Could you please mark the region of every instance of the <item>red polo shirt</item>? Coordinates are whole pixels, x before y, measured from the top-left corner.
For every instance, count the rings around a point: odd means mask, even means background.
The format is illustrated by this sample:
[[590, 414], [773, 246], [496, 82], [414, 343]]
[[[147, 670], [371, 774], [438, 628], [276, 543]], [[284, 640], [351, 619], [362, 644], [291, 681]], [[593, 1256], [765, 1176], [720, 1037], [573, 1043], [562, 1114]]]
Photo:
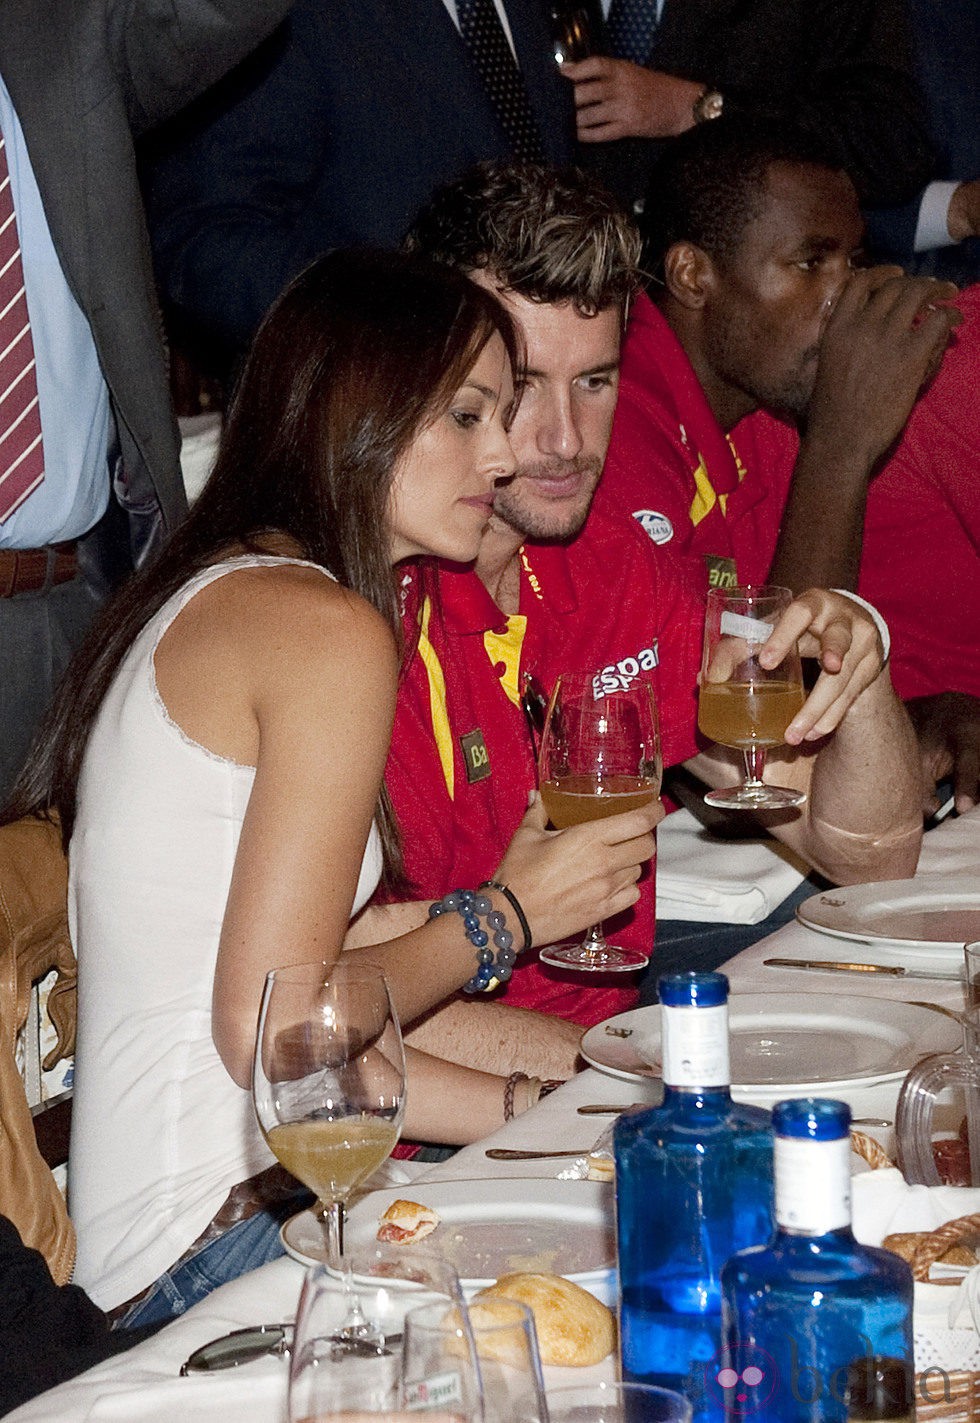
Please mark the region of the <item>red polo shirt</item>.
[[701, 580], [706, 566], [709, 586], [766, 581], [798, 447], [796, 432], [763, 411], [743, 420], [728, 438], [718, 425], [689, 359], [661, 313], [644, 294], [635, 303], [624, 345], [617, 407], [610, 446], [595, 502], [608, 513], [631, 512], [655, 543], [667, 545], [696, 565], [695, 576]]
[[[443, 567], [434, 591], [426, 597], [421, 575], [407, 575], [406, 616], [420, 640], [400, 686], [386, 780], [403, 836], [406, 870], [420, 898], [438, 898], [456, 886], [473, 886], [492, 876], [526, 808], [528, 792], [536, 783], [531, 737], [518, 703], [521, 674], [532, 671], [547, 692], [561, 671], [601, 668], [622, 663], [656, 681], [665, 765], [686, 759], [696, 751], [696, 678], [700, 657], [703, 604], [666, 557], [653, 549], [629, 520], [593, 514], [582, 534], [569, 546], [526, 546], [522, 553], [519, 613], [505, 618], [474, 573]], [[636, 990], [619, 975], [608, 981], [551, 969], [531, 954], [520, 958], [504, 1000], [590, 1025], [635, 1004]], [[647, 874], [640, 903], [615, 926], [617, 940], [650, 949], [654, 928], [653, 876]]]
[[[954, 689], [980, 695], [980, 445], [975, 409], [980, 371], [980, 288], [974, 286], [957, 298], [965, 318], [932, 385], [919, 400], [896, 451], [869, 486], [858, 590], [883, 612], [892, 636], [891, 676], [903, 698]], [[632, 512], [653, 540], [708, 568], [709, 582], [764, 582], [771, 564], [798, 451], [798, 437], [793, 429], [762, 410], [742, 420], [726, 437], [717, 424], [686, 354], [658, 309], [644, 296], [637, 301], [624, 345], [620, 391], [610, 447], [596, 502], [608, 512]]]
[[963, 318], [934, 380], [917, 403], [894, 454], [872, 482], [867, 503], [859, 591], [882, 611], [892, 631], [891, 677], [901, 696], [905, 698], [954, 690], [980, 696], [980, 416], [980, 285], [973, 285], [956, 298]]

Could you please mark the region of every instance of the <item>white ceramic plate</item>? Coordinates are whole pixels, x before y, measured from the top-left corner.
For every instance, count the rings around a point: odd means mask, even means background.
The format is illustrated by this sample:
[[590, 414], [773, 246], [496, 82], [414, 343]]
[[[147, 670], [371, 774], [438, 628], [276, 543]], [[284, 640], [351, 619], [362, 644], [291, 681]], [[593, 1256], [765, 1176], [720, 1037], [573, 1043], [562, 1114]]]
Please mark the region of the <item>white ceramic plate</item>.
[[[605, 1299], [615, 1256], [612, 1185], [585, 1180], [487, 1178], [479, 1181], [424, 1181], [363, 1196], [350, 1210], [344, 1248], [352, 1252], [374, 1246], [381, 1215], [396, 1198], [413, 1199], [436, 1210], [442, 1218], [438, 1227], [418, 1247], [441, 1255], [455, 1267], [466, 1290], [475, 1290], [512, 1271], [541, 1271], [564, 1275]], [[282, 1227], [281, 1238], [288, 1253], [305, 1264], [324, 1259], [319, 1225], [310, 1210], [293, 1217]]]
[[[957, 1024], [939, 1013], [903, 1002], [865, 997], [846, 999], [824, 993], [807, 998], [799, 994], [735, 994], [729, 1000], [732, 1087], [757, 1093], [818, 1092], [904, 1076], [923, 1054], [955, 1050], [962, 1038]], [[594, 1026], [582, 1036], [580, 1052], [592, 1066], [627, 1081], [660, 1076], [660, 1007], [651, 1005], [622, 1014]]]
[[963, 943], [980, 940], [980, 876], [921, 875], [914, 879], [873, 883], [834, 889], [810, 897], [796, 908], [797, 918], [807, 927], [836, 938], [850, 940], [875, 949], [866, 961], [961, 970]]

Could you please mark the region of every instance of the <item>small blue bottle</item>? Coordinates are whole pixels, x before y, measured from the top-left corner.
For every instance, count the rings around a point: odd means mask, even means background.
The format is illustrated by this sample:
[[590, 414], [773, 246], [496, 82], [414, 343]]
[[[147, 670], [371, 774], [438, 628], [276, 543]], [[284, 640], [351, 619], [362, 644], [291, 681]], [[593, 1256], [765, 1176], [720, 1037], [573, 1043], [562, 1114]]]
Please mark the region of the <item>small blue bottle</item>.
[[849, 1108], [844, 1103], [819, 1099], [783, 1101], [774, 1107], [776, 1202], [776, 1231], [768, 1245], [736, 1255], [723, 1270], [723, 1308], [727, 1371], [721, 1381], [731, 1384], [732, 1403], [758, 1423], [846, 1423], [848, 1366], [877, 1355], [891, 1356], [912, 1370], [912, 1277], [908, 1265], [892, 1253], [858, 1244], [851, 1231]]
[[768, 1239], [772, 1229], [773, 1153], [769, 1112], [731, 1101], [728, 1038], [728, 980], [719, 973], [687, 973], [662, 977], [659, 983], [664, 1094], [663, 1105], [621, 1117], [615, 1126], [616, 1204], [620, 1290], [620, 1332], [623, 1378], [676, 1389], [691, 1399], [697, 1423], [725, 1423], [724, 1395], [716, 1380], [721, 1367], [721, 1268], [733, 1252]]

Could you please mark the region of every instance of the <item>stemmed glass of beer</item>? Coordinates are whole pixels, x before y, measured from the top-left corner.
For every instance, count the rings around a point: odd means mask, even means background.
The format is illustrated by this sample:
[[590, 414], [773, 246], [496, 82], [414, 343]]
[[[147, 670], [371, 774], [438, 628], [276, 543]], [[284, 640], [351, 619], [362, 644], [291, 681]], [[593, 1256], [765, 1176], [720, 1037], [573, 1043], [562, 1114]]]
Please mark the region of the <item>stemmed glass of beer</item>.
[[708, 594], [700, 684], [698, 724], [703, 735], [716, 743], [742, 750], [746, 777], [740, 786], [709, 791], [704, 798], [708, 804], [727, 809], [763, 810], [792, 808], [803, 803], [807, 796], [798, 790], [763, 783], [767, 750], [783, 743], [785, 731], [805, 701], [799, 655], [795, 647], [773, 668], [762, 667], [758, 657], [779, 619], [793, 601], [791, 590], [770, 585], [710, 589]]
[[[662, 768], [658, 721], [654, 688], [644, 676], [628, 677], [614, 669], [593, 674], [565, 674], [558, 678], [549, 703], [539, 753], [539, 785], [544, 806], [553, 827], [560, 829], [637, 809], [660, 795]], [[633, 971], [644, 966], [650, 957], [639, 950], [608, 945], [600, 923], [591, 927], [582, 944], [550, 946], [540, 952], [541, 961], [559, 967], [596, 972]]]

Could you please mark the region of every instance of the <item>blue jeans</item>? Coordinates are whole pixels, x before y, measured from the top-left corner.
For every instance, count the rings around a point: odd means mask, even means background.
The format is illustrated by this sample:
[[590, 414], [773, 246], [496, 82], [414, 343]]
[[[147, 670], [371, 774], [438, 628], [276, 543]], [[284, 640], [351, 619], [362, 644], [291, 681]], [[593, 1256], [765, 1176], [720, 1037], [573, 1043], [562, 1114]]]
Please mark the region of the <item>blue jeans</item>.
[[148, 1294], [113, 1324], [115, 1328], [130, 1329], [178, 1317], [221, 1285], [285, 1254], [279, 1233], [282, 1224], [292, 1215], [310, 1205], [313, 1199], [309, 1192], [303, 1190], [271, 1211], [261, 1211], [233, 1226], [217, 1238], [159, 1277]]

